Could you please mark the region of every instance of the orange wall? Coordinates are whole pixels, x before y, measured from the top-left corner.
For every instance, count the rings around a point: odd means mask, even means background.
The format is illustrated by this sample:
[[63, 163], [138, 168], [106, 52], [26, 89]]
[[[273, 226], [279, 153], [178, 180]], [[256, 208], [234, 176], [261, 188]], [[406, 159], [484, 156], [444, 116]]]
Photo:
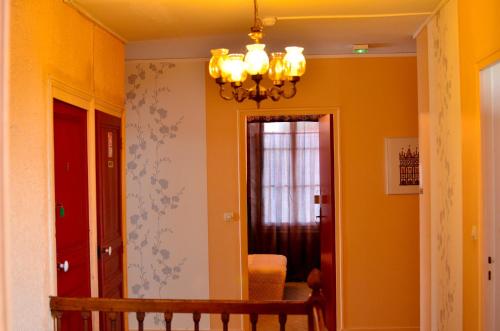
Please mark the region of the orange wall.
[[478, 176], [481, 172], [480, 147], [479, 67], [493, 63], [500, 60], [500, 0], [458, 0], [461, 84], [462, 122], [463, 202], [463, 248], [464, 258], [463, 262], [464, 330], [469, 331], [481, 330], [480, 311], [480, 300], [479, 243], [471, 239], [472, 226], [481, 226], [481, 190], [480, 181]]
[[[344, 328], [384, 330], [392, 329], [418, 330], [419, 320], [419, 236], [418, 195], [387, 196], [384, 192], [384, 137], [417, 136], [417, 77], [415, 57], [394, 57], [389, 58], [345, 58], [308, 60], [307, 72], [298, 86], [299, 90], [295, 98], [277, 103], [263, 102], [262, 108], [340, 107], [340, 122], [342, 195], [343, 285]], [[222, 216], [225, 211], [239, 211], [238, 172], [237, 110], [240, 105], [219, 99], [216, 83], [207, 77], [207, 149], [210, 285], [211, 298], [241, 298], [239, 223], [225, 223]], [[247, 103], [241, 106], [249, 109], [253, 104]]]
[[[50, 199], [53, 192], [50, 153], [52, 144], [50, 130], [51, 117], [49, 80], [56, 79], [94, 100], [100, 99], [123, 109], [123, 69], [117, 69], [111, 77], [115, 80], [112, 84], [97, 71], [100, 63], [115, 62], [124, 66], [124, 51], [122, 43], [106, 36], [103, 31], [60, 0], [11, 0], [9, 67], [10, 81], [9, 119], [6, 143], [7, 147], [3, 152], [6, 176], [5, 186], [6, 200], [5, 209], [7, 220], [5, 228], [6, 282], [8, 306], [7, 311], [7, 330], [48, 330], [51, 326], [48, 302], [48, 296], [55, 293], [55, 274], [54, 241], [51, 222], [53, 210]], [[106, 88], [94, 89], [94, 86], [102, 86], [108, 84]], [[106, 48], [106, 53], [100, 51]]]

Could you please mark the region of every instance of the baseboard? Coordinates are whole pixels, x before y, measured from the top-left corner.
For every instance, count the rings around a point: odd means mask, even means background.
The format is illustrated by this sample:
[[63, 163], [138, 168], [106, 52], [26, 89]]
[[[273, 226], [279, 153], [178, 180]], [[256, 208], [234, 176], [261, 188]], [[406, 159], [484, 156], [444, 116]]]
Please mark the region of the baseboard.
[[352, 328], [344, 328], [340, 331], [420, 331], [420, 327], [354, 327]]
[[[144, 329], [144, 331], [163, 331], [166, 329], [164, 328], [160, 328], [156, 329]], [[174, 331], [188, 331], [188, 329], [184, 329], [182, 330], [171, 330]], [[129, 331], [138, 331], [138, 329], [133, 329], [129, 328]], [[201, 329], [199, 330], [202, 331], [210, 331], [212, 330]], [[233, 330], [228, 330], [231, 331]]]
[[[351, 328], [344, 328], [340, 330], [342, 331], [420, 331], [420, 327], [355, 327]], [[158, 331], [163, 330], [165, 329], [146, 329], [143, 331]], [[223, 331], [220, 329], [211, 329], [209, 330], [200, 330], [203, 331]], [[243, 331], [240, 329], [231, 329], [228, 331]], [[129, 331], [139, 331], [136, 329], [129, 329]], [[174, 331], [187, 331], [185, 330], [171, 330]], [[308, 330], [303, 330], [306, 331]]]

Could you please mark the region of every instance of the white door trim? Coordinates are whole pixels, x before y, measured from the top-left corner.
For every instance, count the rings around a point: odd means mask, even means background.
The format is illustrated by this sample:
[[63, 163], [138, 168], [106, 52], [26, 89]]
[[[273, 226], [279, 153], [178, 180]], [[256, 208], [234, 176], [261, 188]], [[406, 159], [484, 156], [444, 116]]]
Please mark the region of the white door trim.
[[496, 331], [500, 325], [500, 314], [495, 313], [500, 302], [500, 274], [499, 270], [500, 264], [500, 217], [498, 208], [496, 207], [500, 197], [500, 151], [500, 62], [494, 65], [481, 70], [480, 75], [481, 118], [481, 141], [482, 187], [483, 204], [482, 209], [481, 246], [479, 255], [481, 270], [480, 274], [481, 280], [482, 319], [485, 331]]

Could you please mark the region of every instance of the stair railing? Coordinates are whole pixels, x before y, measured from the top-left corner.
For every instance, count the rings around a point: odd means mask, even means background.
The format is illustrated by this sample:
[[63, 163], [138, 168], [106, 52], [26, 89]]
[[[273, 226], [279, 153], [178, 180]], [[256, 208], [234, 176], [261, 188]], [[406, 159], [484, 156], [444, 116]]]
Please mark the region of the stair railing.
[[144, 331], [144, 320], [147, 313], [159, 313], [163, 315], [166, 331], [171, 331], [172, 322], [174, 314], [181, 313], [193, 314], [194, 331], [199, 331], [199, 324], [202, 314], [219, 314], [222, 322], [223, 331], [228, 331], [230, 316], [236, 314], [249, 316], [252, 331], [257, 331], [257, 326], [259, 315], [277, 315], [281, 331], [286, 331], [287, 315], [306, 315], [308, 320], [307, 327], [308, 331], [327, 331], [324, 322], [324, 313], [325, 299], [321, 291], [321, 282], [319, 270], [315, 269], [308, 275], [308, 285], [311, 289], [311, 293], [308, 299], [303, 301], [264, 301], [242, 300], [175, 300], [153, 299], [123, 299], [50, 297], [50, 307], [54, 321], [56, 331], [62, 331], [62, 321], [66, 313], [80, 312], [83, 331], [90, 331], [90, 312], [101, 312], [109, 321], [110, 331], [117, 331], [117, 322], [123, 313], [135, 313], [138, 325], [138, 331]]

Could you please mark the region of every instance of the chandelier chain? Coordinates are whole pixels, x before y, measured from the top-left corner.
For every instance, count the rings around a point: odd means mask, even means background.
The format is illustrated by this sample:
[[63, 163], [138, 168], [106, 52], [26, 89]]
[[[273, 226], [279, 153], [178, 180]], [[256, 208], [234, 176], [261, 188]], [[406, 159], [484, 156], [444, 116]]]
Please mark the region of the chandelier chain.
[[257, 0], [253, 0], [254, 6], [254, 27], [257, 28], [261, 29], [262, 28], [262, 24], [261, 20], [259, 16], [259, 11], [258, 4]]

